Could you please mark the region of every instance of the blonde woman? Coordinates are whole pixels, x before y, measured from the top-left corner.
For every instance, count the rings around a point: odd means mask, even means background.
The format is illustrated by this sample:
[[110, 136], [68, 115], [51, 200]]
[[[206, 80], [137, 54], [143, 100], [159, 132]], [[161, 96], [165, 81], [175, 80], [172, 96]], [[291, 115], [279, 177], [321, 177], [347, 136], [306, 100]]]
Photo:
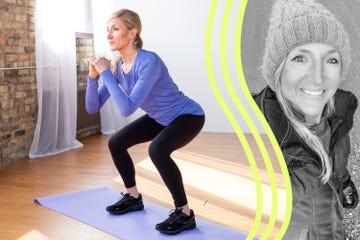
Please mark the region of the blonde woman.
[[293, 196], [293, 207], [290, 225], [283, 239], [304, 239], [344, 239], [343, 224], [343, 208], [355, 208], [358, 203], [358, 194], [347, 169], [347, 163], [350, 150], [349, 132], [353, 124], [353, 116], [357, 106], [357, 99], [351, 92], [339, 89], [340, 84], [345, 80], [351, 63], [349, 38], [343, 27], [331, 12], [322, 5], [310, 0], [279, 0], [273, 5], [262, 65], [262, 72], [268, 86], [258, 94], [253, 97], [264, 114], [276, 137], [281, 148], [289, 170]]
[[[121, 113], [125, 116], [132, 114], [136, 109], [141, 108], [146, 114], [123, 128], [113, 135], [109, 141], [109, 148], [115, 165], [123, 180], [127, 191], [121, 199], [105, 209], [112, 214], [123, 214], [133, 211], [138, 211], [144, 208], [142, 196], [138, 191], [135, 179], [135, 169], [127, 148], [143, 142], [152, 141], [149, 147], [149, 155], [173, 198], [175, 207], [168, 218], [155, 226], [158, 231], [168, 234], [177, 234], [184, 230], [189, 230], [196, 227], [195, 216], [188, 204], [183, 184], [180, 170], [170, 155], [174, 151], [188, 144], [200, 131], [204, 125], [205, 117], [204, 112], [200, 105], [180, 91], [169, 74], [166, 66], [159, 56], [153, 52], [142, 49], [141, 28], [141, 22], [137, 13], [127, 9], [123, 9], [114, 13], [107, 22], [108, 39], [111, 51], [119, 51], [119, 56], [113, 65], [106, 59], [102, 57], [93, 59], [90, 63], [87, 89], [86, 94], [86, 108], [89, 113], [96, 113], [110, 97], [114, 99]], [[103, 84], [99, 86], [98, 81], [99, 77], [103, 79]]]

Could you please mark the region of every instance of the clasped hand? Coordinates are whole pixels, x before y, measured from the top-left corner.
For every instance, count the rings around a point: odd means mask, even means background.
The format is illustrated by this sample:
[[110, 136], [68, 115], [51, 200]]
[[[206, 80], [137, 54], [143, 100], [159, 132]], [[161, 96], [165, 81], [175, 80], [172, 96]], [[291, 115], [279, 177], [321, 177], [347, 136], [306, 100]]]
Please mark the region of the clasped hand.
[[111, 65], [111, 61], [107, 59], [104, 57], [94, 57], [90, 59], [89, 60], [89, 75], [91, 78], [95, 78], [99, 76], [102, 72], [108, 69]]

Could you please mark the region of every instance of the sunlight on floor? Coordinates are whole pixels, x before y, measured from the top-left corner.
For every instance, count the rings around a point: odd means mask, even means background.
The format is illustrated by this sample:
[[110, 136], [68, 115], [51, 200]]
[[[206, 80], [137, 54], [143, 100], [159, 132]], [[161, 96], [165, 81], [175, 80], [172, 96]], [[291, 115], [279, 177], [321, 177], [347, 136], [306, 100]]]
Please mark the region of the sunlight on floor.
[[[246, 178], [207, 167], [201, 165], [188, 162], [187, 161], [175, 158], [176, 163], [181, 170], [184, 183], [191, 186], [202, 190], [214, 195], [243, 206], [256, 210], [256, 195], [254, 182]], [[270, 186], [262, 183], [263, 199], [265, 199], [263, 207], [263, 213], [269, 215], [271, 212], [271, 190]], [[278, 189], [278, 208], [277, 219], [282, 220], [285, 212], [285, 191], [282, 189]], [[138, 163], [137, 166], [151, 172], [158, 173], [150, 158], [146, 158], [146, 159]]]
[[17, 239], [18, 240], [50, 240], [50, 239], [46, 237], [36, 230], [31, 230], [31, 231], [22, 236]]

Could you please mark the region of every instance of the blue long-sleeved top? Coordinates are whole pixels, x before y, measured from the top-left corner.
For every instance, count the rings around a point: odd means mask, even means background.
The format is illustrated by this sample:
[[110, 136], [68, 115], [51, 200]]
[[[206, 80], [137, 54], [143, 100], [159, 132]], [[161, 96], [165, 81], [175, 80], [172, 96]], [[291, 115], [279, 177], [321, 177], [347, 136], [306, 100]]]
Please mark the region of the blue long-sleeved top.
[[186, 114], [202, 115], [204, 112], [200, 105], [193, 100], [183, 94], [178, 88], [169, 74], [166, 66], [159, 56], [152, 52], [141, 49], [139, 49], [134, 63], [130, 71], [125, 75], [122, 70], [122, 59], [118, 64], [118, 71], [116, 75], [112, 74], [111, 69], [107, 69], [100, 74], [100, 77], [103, 81], [101, 85], [98, 84], [98, 78], [95, 79], [88, 77], [88, 81], [86, 93], [86, 109], [91, 114], [98, 112], [110, 96], [114, 99], [122, 115], [128, 116], [140, 108], [145, 111], [148, 115], [162, 125], [166, 126], [176, 118], [181, 115]]

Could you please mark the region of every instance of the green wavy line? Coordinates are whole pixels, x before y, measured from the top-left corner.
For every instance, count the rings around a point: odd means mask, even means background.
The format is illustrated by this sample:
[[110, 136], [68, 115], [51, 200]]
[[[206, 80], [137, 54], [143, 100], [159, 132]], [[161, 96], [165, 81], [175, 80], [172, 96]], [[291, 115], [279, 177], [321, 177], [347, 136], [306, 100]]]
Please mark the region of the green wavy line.
[[263, 205], [262, 191], [260, 179], [257, 167], [250, 146], [237, 121], [221, 95], [221, 94], [217, 86], [215, 77], [212, 68], [211, 46], [212, 44], [212, 30], [215, 16], [216, 8], [218, 2], [217, 0], [213, 0], [209, 11], [207, 24], [206, 31], [205, 52], [206, 58], [206, 66], [209, 78], [209, 81], [214, 95], [220, 106], [230, 122], [238, 137], [241, 143], [247, 158], [250, 163], [250, 167], [254, 176], [256, 188], [257, 202], [257, 209], [253, 227], [249, 233], [247, 239], [251, 239], [255, 237], [258, 228], [261, 222], [261, 220]]
[[[269, 222], [263, 234], [260, 239], [266, 239], [270, 236], [271, 231], [275, 224], [278, 210], [278, 194], [277, 183], [274, 170], [272, 164], [271, 160], [268, 153], [264, 143], [255, 125], [252, 121], [251, 117], [247, 114], [247, 121], [249, 122], [249, 126], [254, 137], [258, 145], [266, 166], [267, 171], [269, 175], [272, 194], [272, 207]], [[248, 101], [249, 94], [251, 98], [251, 96], [247, 87], [243, 74], [239, 74], [239, 69], [237, 68], [239, 83], [240, 81], [241, 88]], [[243, 19], [247, 3], [247, 1], [243, 0], [240, 5], [239, 10], [238, 19]], [[240, 45], [241, 41], [237, 37], [237, 34], [242, 32], [237, 30], [241, 28], [236, 28], [236, 32], [234, 44], [234, 49], [236, 50]], [[235, 56], [241, 54], [235, 50]], [[240, 67], [242, 65], [240, 61]], [[237, 63], [236, 66], [239, 66]]]
[[[241, 51], [241, 36], [243, 21], [244, 16], [247, 3], [247, 0], [241, 0], [241, 4], [239, 10], [239, 14], [237, 20], [235, 38], [235, 55], [236, 61], [235, 61], [240, 83], [246, 98], [248, 102], [258, 118], [264, 129], [271, 143], [274, 150], [280, 166], [284, 181], [285, 185], [286, 199], [286, 206], [284, 218], [280, 229], [275, 238], [276, 239], [281, 239], [285, 233], [290, 221], [291, 214], [292, 210], [292, 199], [291, 184], [289, 175], [285, 160], [284, 160], [282, 152], [273, 133], [271, 128], [260, 110], [251, 95], [246, 83], [242, 68]], [[271, 230], [270, 227], [266, 231], [266, 235]], [[269, 221], [269, 226], [273, 223]]]
[[[245, 108], [239, 99], [231, 81], [230, 75], [227, 68], [228, 64], [227, 61], [226, 48], [227, 32], [232, 4], [232, 0], [227, 0], [224, 12], [220, 37], [220, 56], [223, 72], [224, 80], [228, 91], [230, 95], [232, 100], [248, 126], [253, 134], [258, 145], [259, 145], [259, 139], [260, 137], [258, 133], [256, 137], [257, 131], [254, 124], [252, 120], [249, 116]], [[254, 237], [261, 223], [262, 209], [257, 209], [253, 226], [248, 236], [250, 238]], [[260, 189], [257, 189], [257, 195], [258, 191], [262, 191], [261, 184], [261, 180], [257, 172], [254, 177], [256, 182], [256, 183], [260, 183]], [[248, 159], [249, 162], [252, 169], [256, 169], [257, 171], [257, 167], [255, 159]], [[261, 202], [261, 206], [263, 206], [263, 198], [259, 201]], [[265, 146], [261, 149], [266, 151]], [[277, 197], [277, 191], [275, 195]]]
[[[270, 215], [269, 222], [265, 230], [260, 239], [267, 239], [269, 236], [273, 227], [274, 227], [276, 220], [278, 208], [278, 194], [277, 183], [273, 167], [269, 155], [262, 139], [255, 125], [246, 109], [242, 104], [237, 95], [230, 78], [229, 73], [226, 68], [228, 65], [226, 59], [226, 43], [228, 24], [230, 14], [232, 5], [232, 0], [228, 0], [227, 2], [223, 19], [220, 44], [221, 48], [221, 58], [226, 86], [233, 102], [234, 102], [249, 128], [258, 146], [265, 163], [267, 171], [269, 176], [272, 196], [272, 206]], [[244, 88], [244, 82], [243, 76], [239, 75], [239, 80], [243, 93], [246, 88]], [[256, 218], [253, 228], [257, 230], [261, 222], [261, 215], [259, 220]], [[242, 10], [246, 5], [246, 1], [241, 1], [239, 15], [243, 14]], [[235, 41], [235, 45], [240, 45], [240, 41], [238, 42]], [[260, 179], [256, 179], [257, 181], [261, 181]]]

